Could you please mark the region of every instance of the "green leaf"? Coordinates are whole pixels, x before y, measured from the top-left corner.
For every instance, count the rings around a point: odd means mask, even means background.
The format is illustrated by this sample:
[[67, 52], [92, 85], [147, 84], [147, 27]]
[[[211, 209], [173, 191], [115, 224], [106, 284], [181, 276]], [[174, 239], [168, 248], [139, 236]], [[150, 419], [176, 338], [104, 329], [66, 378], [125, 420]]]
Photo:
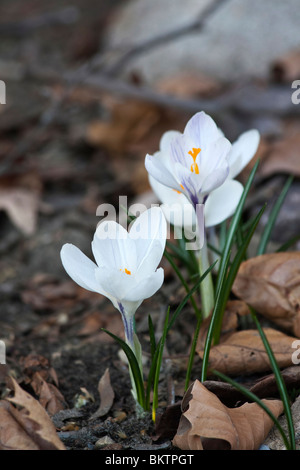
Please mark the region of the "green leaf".
[[151, 316], [149, 314], [148, 319], [148, 324], [150, 340], [151, 355], [151, 359], [153, 360], [156, 348], [156, 344], [155, 333], [153, 324]]
[[201, 378], [201, 382], [205, 381], [207, 377], [208, 363], [209, 359], [209, 355], [213, 337], [215, 326], [217, 319], [220, 314], [223, 303], [222, 294], [222, 288], [224, 284], [224, 281], [228, 267], [231, 253], [230, 250], [227, 254], [227, 257], [223, 266], [224, 266], [221, 279], [220, 277], [220, 284], [218, 289], [216, 293], [216, 299], [214, 308], [212, 314], [208, 329], [205, 343], [202, 363]]
[[300, 235], [297, 235], [279, 247], [276, 251], [277, 252], [284, 252], [286, 251], [292, 246], [300, 240]]
[[274, 373], [275, 378], [278, 388], [281, 399], [282, 400], [287, 421], [289, 433], [290, 443], [290, 449], [295, 451], [296, 447], [295, 438], [295, 433], [290, 405], [289, 398], [285, 383], [283, 379], [277, 362], [271, 347], [267, 338], [262, 328], [252, 307], [250, 309], [252, 317], [255, 323], [260, 335], [266, 351], [268, 355], [271, 366]]
[[259, 159], [254, 166], [250, 174], [244, 189], [238, 205], [234, 215], [231, 221], [226, 237], [225, 245], [222, 254], [219, 271], [217, 279], [216, 290], [218, 290], [225, 267], [225, 263], [229, 252], [232, 251], [232, 246], [236, 236], [236, 232], [238, 228], [241, 218], [244, 205], [257, 170], [259, 162]]
[[264, 205], [255, 218], [250, 228], [248, 233], [235, 256], [232, 262], [227, 275], [223, 282], [221, 300], [221, 306], [220, 311], [217, 317], [216, 322], [214, 333], [214, 341], [216, 345], [219, 340], [221, 332], [223, 316], [226, 306], [231, 290], [233, 284], [239, 269], [241, 263], [244, 259], [245, 254], [251, 240], [259, 222], [264, 211], [267, 205]]
[[264, 254], [266, 251], [268, 243], [270, 238], [280, 210], [282, 206], [289, 189], [293, 181], [293, 176], [290, 176], [287, 180], [269, 216], [268, 221], [262, 234], [259, 245], [257, 251], [257, 256]]
[[242, 245], [239, 249], [229, 269], [228, 269], [231, 252], [227, 252], [227, 257], [225, 261], [223, 270], [216, 296], [216, 301], [209, 326], [204, 348], [201, 378], [202, 382], [206, 380], [208, 367], [209, 355], [213, 338], [216, 345], [218, 343], [221, 331], [223, 316], [233, 283], [245, 253], [261, 217], [266, 206], [264, 206], [259, 212], [253, 222], [250, 230]]
[[140, 405], [145, 409], [145, 396], [144, 385], [143, 380], [138, 362], [132, 350], [128, 345], [128, 344], [118, 337], [106, 329], [102, 328], [101, 330], [105, 332], [118, 342], [121, 347], [126, 355], [129, 363], [134, 381], [137, 396], [137, 400]]
[[161, 368], [163, 353], [166, 337], [167, 333], [167, 329], [169, 318], [169, 316], [170, 306], [167, 311], [166, 317], [164, 323], [163, 331], [162, 336], [157, 349], [158, 353], [157, 354], [157, 359], [155, 363], [155, 370], [153, 388], [153, 393], [152, 414], [152, 418], [155, 423], [156, 417], [156, 412], [158, 404], [158, 387], [159, 379]]
[[[171, 255], [165, 250], [164, 255], [168, 261], [171, 265], [174, 271], [177, 275], [180, 281], [185, 289], [187, 293], [191, 290], [190, 289], [187, 283], [181, 273], [179, 268], [178, 268]], [[200, 311], [198, 308], [194, 298], [191, 296], [190, 300], [194, 310], [197, 317], [198, 319], [201, 315]]]
[[[175, 311], [167, 327], [165, 334], [167, 335], [177, 318], [188, 301], [197, 289], [198, 290], [200, 285], [203, 280], [214, 267], [217, 262], [216, 260], [198, 280], [193, 287], [185, 297]], [[158, 356], [160, 349], [162, 338], [158, 342], [156, 348], [151, 364], [148, 376], [146, 391], [145, 409], [149, 409], [150, 403], [150, 395], [154, 378], [156, 371], [156, 365], [158, 358]]]

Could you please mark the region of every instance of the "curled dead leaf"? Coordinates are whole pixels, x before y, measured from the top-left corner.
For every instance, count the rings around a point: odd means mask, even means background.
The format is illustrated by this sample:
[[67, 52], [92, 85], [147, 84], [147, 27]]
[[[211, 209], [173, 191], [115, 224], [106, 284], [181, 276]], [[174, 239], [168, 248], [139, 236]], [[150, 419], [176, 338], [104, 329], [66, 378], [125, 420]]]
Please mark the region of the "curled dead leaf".
[[[246, 403], [237, 408], [228, 408], [220, 402], [217, 396], [207, 390], [205, 386], [196, 380], [187, 391], [183, 399], [182, 406], [183, 413], [180, 420], [177, 433], [172, 441], [174, 445], [182, 450], [204, 450], [208, 449], [229, 450], [257, 450], [268, 434], [273, 425], [273, 421], [269, 417], [265, 411], [256, 403]], [[264, 403], [277, 418], [283, 412], [283, 406], [281, 400], [263, 400]]]
[[0, 401], [0, 449], [5, 450], [65, 450], [65, 446], [60, 440], [57, 435], [55, 427], [47, 413], [38, 401], [20, 387], [14, 379], [10, 377], [11, 382], [14, 392], [14, 396]]
[[300, 337], [300, 252], [283, 252], [267, 254], [252, 258], [242, 263], [232, 288], [234, 294], [245, 302], [253, 307], [256, 311], [288, 331], [292, 332], [295, 336]]
[[98, 385], [98, 390], [100, 398], [100, 405], [98, 409], [90, 418], [90, 421], [103, 416], [107, 414], [111, 407], [113, 403], [114, 399], [114, 391], [111, 385], [110, 378], [109, 368], [107, 368], [101, 378]]
[[[258, 331], [249, 329], [235, 332], [221, 343], [212, 347], [210, 351], [209, 360], [209, 368], [217, 370], [228, 375], [245, 375], [263, 372], [271, 370], [271, 368], [268, 356]], [[292, 344], [296, 339], [272, 328], [265, 328], [264, 331], [277, 361], [279, 367], [287, 367], [292, 365], [292, 355], [294, 351]], [[197, 352], [201, 358], [203, 358], [203, 349]]]

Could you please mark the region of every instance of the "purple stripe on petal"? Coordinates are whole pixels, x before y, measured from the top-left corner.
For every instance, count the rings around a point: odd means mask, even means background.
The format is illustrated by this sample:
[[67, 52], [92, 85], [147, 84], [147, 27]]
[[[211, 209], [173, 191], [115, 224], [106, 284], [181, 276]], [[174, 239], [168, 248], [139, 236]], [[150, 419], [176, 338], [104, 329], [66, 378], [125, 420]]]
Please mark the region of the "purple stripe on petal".
[[122, 317], [124, 328], [126, 340], [127, 342], [130, 346], [132, 350], [134, 350], [133, 337], [133, 317], [131, 316], [128, 318], [126, 314], [125, 310], [123, 306], [120, 302], [118, 302], [118, 306]]

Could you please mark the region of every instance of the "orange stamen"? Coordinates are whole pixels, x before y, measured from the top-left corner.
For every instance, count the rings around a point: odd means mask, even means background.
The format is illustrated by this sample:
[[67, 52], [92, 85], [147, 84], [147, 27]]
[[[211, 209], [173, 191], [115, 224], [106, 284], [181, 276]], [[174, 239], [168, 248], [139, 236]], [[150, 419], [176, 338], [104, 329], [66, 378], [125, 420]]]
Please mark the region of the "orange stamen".
[[120, 271], [122, 271], [128, 275], [131, 275], [131, 271], [126, 269], [126, 267], [124, 270], [120, 269]]
[[194, 162], [191, 166], [191, 172], [194, 172], [195, 170], [195, 174], [199, 174], [199, 168], [197, 162], [196, 164], [196, 159], [198, 155], [201, 151], [201, 149], [199, 148], [193, 148], [192, 150], [187, 153], [190, 155], [191, 155], [194, 161]]
[[[178, 194], [182, 194], [182, 192], [178, 190], [174, 189], [172, 190], [178, 193]], [[183, 190], [185, 189], [183, 185], [181, 183], [180, 186]]]

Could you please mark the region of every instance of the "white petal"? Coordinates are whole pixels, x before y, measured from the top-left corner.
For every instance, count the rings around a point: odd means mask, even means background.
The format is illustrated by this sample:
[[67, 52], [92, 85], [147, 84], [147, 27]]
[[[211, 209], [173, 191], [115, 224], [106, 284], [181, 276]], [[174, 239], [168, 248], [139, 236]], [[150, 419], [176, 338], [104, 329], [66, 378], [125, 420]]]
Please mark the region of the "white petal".
[[181, 190], [180, 184], [173, 175], [167, 168], [160, 159], [160, 158], [156, 156], [146, 155], [145, 161], [145, 165], [146, 169], [151, 176], [159, 182], [167, 186], [177, 190]]
[[110, 267], [117, 269], [126, 269], [131, 271], [135, 271], [137, 266], [136, 263], [136, 248], [134, 243], [131, 239], [126, 229], [114, 221], [104, 221], [99, 224], [95, 233], [92, 243], [92, 248], [94, 256], [99, 266]]
[[162, 211], [159, 207], [153, 207], [140, 215], [134, 222], [130, 230], [129, 235], [135, 242], [137, 257], [137, 269], [136, 276], [140, 278], [149, 275], [154, 272], [160, 262], [164, 252], [167, 234], [167, 225], [165, 217]]
[[201, 151], [197, 160], [199, 168], [199, 175], [203, 174], [203, 175], [207, 176], [212, 173], [217, 169], [222, 168], [228, 170], [229, 163], [228, 162], [228, 156], [232, 148], [231, 143], [225, 137], [221, 137], [213, 142], [208, 144], [206, 148]]
[[228, 158], [230, 167], [229, 178], [233, 179], [242, 171], [251, 160], [255, 154], [257, 150], [260, 140], [260, 135], [257, 130], [253, 129], [244, 133], [233, 143], [231, 151]]
[[220, 137], [220, 132], [212, 118], [203, 111], [194, 115], [188, 122], [185, 128], [184, 133], [185, 137], [192, 142], [194, 147], [199, 148], [204, 148], [210, 143], [216, 140]]
[[97, 270], [95, 274], [97, 280], [111, 297], [116, 298], [118, 302], [121, 302], [123, 298], [125, 298], [127, 292], [132, 290], [136, 284], [136, 280], [133, 274], [126, 274], [125, 272], [107, 267]]
[[243, 187], [242, 184], [235, 180], [226, 180], [224, 184], [210, 194], [206, 202], [205, 207], [205, 226], [209, 227], [217, 225], [232, 215], [236, 209], [243, 191]]
[[124, 298], [125, 301], [132, 301], [132, 302], [146, 299], [150, 297], [156, 293], [161, 287], [163, 283], [164, 279], [164, 272], [162, 268], [160, 268], [150, 276], [141, 280], [133, 289], [127, 292]]
[[97, 269], [97, 265], [93, 262], [85, 255], [75, 246], [71, 244], [65, 244], [62, 248], [60, 254], [63, 266], [70, 277], [80, 286], [88, 290], [96, 292], [103, 293], [103, 290], [100, 285], [97, 281], [95, 276], [95, 272]]
[[129, 237], [134, 240], [141, 241], [149, 242], [151, 240], [159, 240], [164, 251], [166, 241], [167, 231], [166, 222], [162, 210], [158, 207], [153, 207], [143, 212], [138, 218], [137, 217], [130, 228], [129, 233]]
[[165, 132], [162, 137], [160, 141], [160, 150], [164, 152], [169, 152], [170, 150], [170, 145], [173, 139], [181, 135], [182, 134], [178, 131], [174, 130], [170, 130], [166, 132]]

